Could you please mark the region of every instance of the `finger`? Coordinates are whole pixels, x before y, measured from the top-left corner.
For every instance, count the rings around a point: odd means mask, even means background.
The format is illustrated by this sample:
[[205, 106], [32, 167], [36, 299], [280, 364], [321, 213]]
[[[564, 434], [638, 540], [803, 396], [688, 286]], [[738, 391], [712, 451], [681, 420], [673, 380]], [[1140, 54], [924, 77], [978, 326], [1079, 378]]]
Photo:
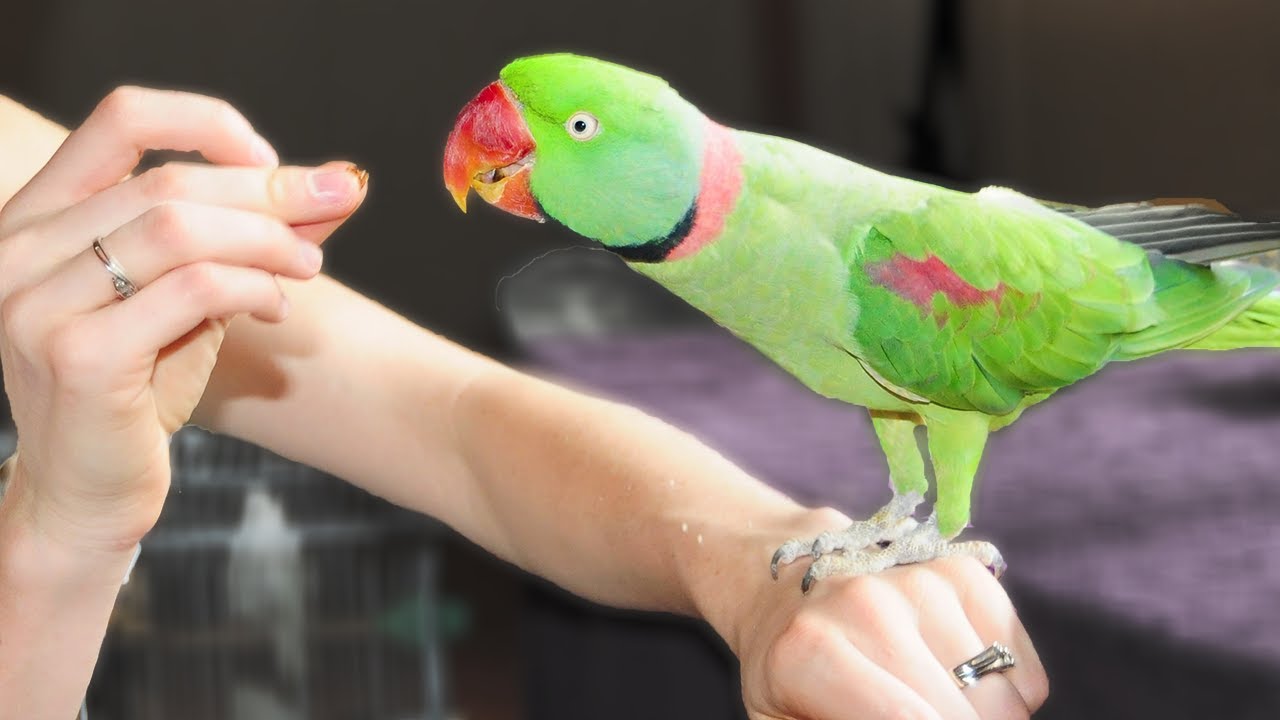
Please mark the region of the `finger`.
[[[36, 283], [66, 259], [84, 251], [94, 238], [105, 235], [154, 208], [176, 201], [232, 207], [271, 215], [295, 227], [299, 236], [317, 244], [336, 228], [364, 201], [367, 174], [350, 163], [334, 162], [315, 168], [291, 167], [269, 169], [253, 168], [225, 168], [191, 164], [173, 163], [152, 170], [96, 194], [37, 225], [38, 231], [19, 234], [8, 239], [12, 255], [24, 258], [20, 280], [9, 279], [14, 287]], [[135, 266], [121, 261], [132, 273]], [[116, 252], [114, 241], [109, 248]]]
[[820, 629], [810, 639], [801, 638], [798, 651], [789, 655], [786, 661], [778, 663], [774, 674], [779, 688], [786, 688], [785, 703], [788, 715], [813, 720], [859, 720], [889, 717], [925, 720], [942, 720], [943, 716], [923, 698], [898, 677], [878, 665], [849, 643], [835, 626]]
[[295, 226], [294, 229], [300, 236], [318, 245], [323, 244], [348, 218], [346, 217], [336, 220], [305, 225]]
[[[975, 630], [955, 588], [954, 581], [925, 566], [914, 571], [931, 576], [927, 595], [921, 595], [918, 613], [920, 634], [936, 663], [946, 674], [953, 686], [959, 687], [954, 678], [953, 668], [980, 653], [994, 640], [1004, 643], [1004, 637], [988, 639]], [[1030, 712], [1021, 694], [1011, 682], [1006, 672], [986, 674], [975, 684], [963, 689], [962, 694], [979, 717], [985, 720], [1013, 720], [1030, 717]]]
[[[255, 268], [271, 273], [303, 279], [313, 277], [321, 267], [321, 250], [313, 243], [301, 238], [288, 226], [267, 216], [241, 210], [184, 203], [169, 203], [152, 209], [102, 239], [101, 244], [110, 259], [116, 262], [135, 286], [144, 288], [176, 268], [200, 262], [209, 262]], [[117, 300], [112, 276], [91, 246], [87, 247], [33, 289], [30, 300], [35, 310], [52, 316], [93, 311]]]
[[117, 183], [135, 167], [146, 149], [165, 149], [200, 152], [209, 161], [220, 164], [257, 166], [278, 164], [278, 158], [268, 142], [255, 132], [247, 120], [225, 101], [190, 93], [123, 87], [109, 94], [78, 129], [71, 134], [46, 165], [14, 199], [16, 213], [24, 217], [32, 217], [73, 204], [104, 188]]
[[974, 629], [986, 645], [997, 640], [1007, 646], [1015, 659], [1015, 667], [1003, 673], [1018, 691], [1032, 713], [1038, 710], [1048, 697], [1049, 683], [1044, 667], [1025, 628], [1021, 622], [1007, 594], [996, 579], [978, 562], [970, 558], [952, 558], [938, 562], [939, 571], [953, 579], [953, 586], [957, 588], [961, 603]]
[[224, 318], [247, 313], [267, 322], [279, 322], [287, 315], [288, 305], [278, 283], [270, 273], [255, 269], [207, 263], [199, 263], [181, 267], [163, 276], [127, 300], [115, 303], [90, 316], [93, 335], [91, 346], [120, 354], [123, 361], [141, 354], [155, 354], [182, 338], [209, 318]]
[[[875, 611], [862, 613], [863, 621], [846, 625], [845, 631], [850, 641], [873, 662], [899, 679], [918, 694], [948, 720], [977, 720], [979, 716], [923, 640], [917, 625], [916, 611], [907, 596], [894, 587], [893, 580], [868, 577], [858, 579], [849, 590], [850, 600]], [[946, 586], [939, 577], [938, 584]]]
[[302, 226], [339, 221], [350, 215], [364, 199], [368, 174], [348, 162], [331, 162], [318, 167], [232, 168], [186, 163], [168, 163], [95, 194], [42, 225], [45, 236], [100, 236], [159, 204], [176, 201], [225, 206], [272, 215], [291, 225]]
[[[322, 244], [351, 216], [349, 214], [335, 220], [323, 221], [305, 225], [295, 225], [294, 229], [303, 237], [317, 244]], [[357, 175], [360, 182], [360, 189], [359, 198], [356, 204], [357, 209], [368, 193], [368, 173], [362, 170], [358, 170]]]

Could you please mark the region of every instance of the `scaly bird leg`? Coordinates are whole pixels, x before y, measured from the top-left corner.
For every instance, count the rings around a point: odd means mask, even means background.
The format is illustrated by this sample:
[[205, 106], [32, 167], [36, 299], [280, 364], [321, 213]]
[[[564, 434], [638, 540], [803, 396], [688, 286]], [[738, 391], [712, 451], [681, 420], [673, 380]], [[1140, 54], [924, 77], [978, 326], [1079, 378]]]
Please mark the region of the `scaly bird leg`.
[[[970, 493], [989, 430], [989, 419], [981, 414], [958, 413], [932, 413], [929, 422], [929, 448], [937, 478], [938, 496], [933, 515], [923, 524], [916, 523], [910, 516], [925, 485], [922, 460], [914, 442], [914, 425], [897, 418], [873, 415], [873, 423], [888, 458], [895, 492], [894, 501], [866, 523], [856, 523], [846, 533], [820, 535], [813, 547], [814, 560], [801, 583], [806, 594], [817, 580], [836, 575], [858, 575], [878, 572], [898, 565], [960, 555], [975, 557], [999, 576], [1006, 568], [999, 550], [987, 542], [952, 542], [968, 525], [970, 514]], [[861, 542], [869, 526], [878, 519], [881, 534], [893, 536], [870, 543]], [[775, 557], [775, 561], [784, 560], [793, 543], [787, 543]], [[899, 517], [896, 524], [886, 518]]]
[[915, 438], [915, 429], [919, 422], [918, 417], [871, 412], [872, 423], [888, 463], [894, 498], [866, 521], [857, 521], [845, 530], [824, 532], [813, 540], [793, 539], [786, 542], [775, 553], [771, 563], [771, 572], [774, 578], [778, 578], [778, 567], [806, 555], [820, 558], [835, 552], [858, 551], [877, 548], [884, 543], [890, 543], [915, 529], [918, 524], [913, 515], [928, 489], [923, 460]]

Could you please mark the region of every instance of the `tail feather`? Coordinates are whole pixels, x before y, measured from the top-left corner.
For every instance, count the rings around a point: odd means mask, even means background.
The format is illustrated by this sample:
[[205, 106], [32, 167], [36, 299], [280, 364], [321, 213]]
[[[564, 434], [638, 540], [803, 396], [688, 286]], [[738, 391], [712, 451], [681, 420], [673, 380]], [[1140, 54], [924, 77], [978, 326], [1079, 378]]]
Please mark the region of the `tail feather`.
[[1179, 200], [1114, 204], [1095, 208], [1046, 203], [1046, 205], [1123, 241], [1133, 243], [1147, 250], [1156, 284], [1154, 299], [1164, 320], [1124, 338], [1115, 359], [1132, 360], [1175, 349], [1226, 350], [1253, 347], [1280, 347], [1280, 295], [1274, 290], [1280, 283], [1280, 272], [1264, 265], [1276, 267], [1280, 249], [1280, 220], [1249, 221], [1213, 201]]
[[1056, 209], [1119, 239], [1136, 244], [1150, 251], [1172, 258], [1194, 263], [1206, 263], [1253, 255], [1280, 249], [1280, 221], [1257, 221], [1245, 219], [1221, 207], [1197, 202], [1171, 204], [1141, 202], [1116, 204], [1095, 208], [1061, 206]]
[[1174, 349], [1230, 349], [1244, 347], [1280, 345], [1280, 330], [1272, 325], [1280, 323], [1280, 300], [1269, 294], [1280, 284], [1280, 272], [1246, 263], [1225, 263], [1207, 267], [1154, 256], [1152, 266], [1156, 284], [1155, 300], [1165, 319], [1125, 338], [1117, 355], [1118, 360], [1131, 360]]
[[1224, 326], [1186, 347], [1195, 350], [1228, 350], [1253, 347], [1280, 347], [1280, 295], [1273, 293], [1264, 297], [1249, 307]]

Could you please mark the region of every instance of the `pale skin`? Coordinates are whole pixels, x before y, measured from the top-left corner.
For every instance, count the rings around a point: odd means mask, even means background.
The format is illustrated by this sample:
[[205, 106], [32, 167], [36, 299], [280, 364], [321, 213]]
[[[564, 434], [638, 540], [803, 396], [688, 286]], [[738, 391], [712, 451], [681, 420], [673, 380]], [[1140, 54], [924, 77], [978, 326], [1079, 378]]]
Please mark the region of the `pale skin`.
[[[745, 703], [753, 720], [983, 719], [1025, 718], [1045, 701], [1048, 680], [1001, 586], [973, 559], [955, 558], [859, 578], [830, 578], [805, 597], [796, 589], [804, 562], [771, 580], [768, 559], [781, 541], [850, 522], [839, 511], [802, 507], [748, 475], [689, 435], [636, 410], [518, 372], [418, 327], [320, 273], [313, 249], [357, 209], [368, 190], [361, 175], [344, 162], [309, 168], [281, 166], [269, 145], [229, 105], [194, 95], [126, 88], [111, 94], [69, 139], [65, 130], [0, 97], [0, 359], [20, 439], [8, 492], [0, 504], [0, 706], [22, 718], [71, 718], [81, 702], [133, 547], [157, 521], [169, 486], [167, 436], [188, 421], [260, 444], [447, 523], [491, 552], [585, 597], [608, 605], [704, 617], [741, 660]], [[948, 669], [997, 640], [1012, 648], [1019, 665], [961, 691]], [[128, 178], [142, 148], [200, 150], [215, 166], [170, 166]], [[89, 244], [97, 236], [142, 290], [120, 302]], [[423, 193], [432, 190], [433, 170], [423, 172]]]

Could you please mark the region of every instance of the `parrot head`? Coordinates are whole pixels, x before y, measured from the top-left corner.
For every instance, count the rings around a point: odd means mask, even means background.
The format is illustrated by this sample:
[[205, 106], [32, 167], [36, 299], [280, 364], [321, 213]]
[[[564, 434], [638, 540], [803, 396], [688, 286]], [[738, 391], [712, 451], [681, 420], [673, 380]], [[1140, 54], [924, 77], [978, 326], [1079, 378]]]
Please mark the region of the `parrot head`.
[[641, 246], [667, 236], [685, 219], [698, 195], [707, 119], [658, 77], [600, 60], [566, 53], [521, 58], [504, 67], [497, 81], [486, 87], [461, 110], [445, 147], [444, 183], [463, 212], [470, 189], [489, 203], [518, 216], [541, 221], [549, 217], [608, 247]]

